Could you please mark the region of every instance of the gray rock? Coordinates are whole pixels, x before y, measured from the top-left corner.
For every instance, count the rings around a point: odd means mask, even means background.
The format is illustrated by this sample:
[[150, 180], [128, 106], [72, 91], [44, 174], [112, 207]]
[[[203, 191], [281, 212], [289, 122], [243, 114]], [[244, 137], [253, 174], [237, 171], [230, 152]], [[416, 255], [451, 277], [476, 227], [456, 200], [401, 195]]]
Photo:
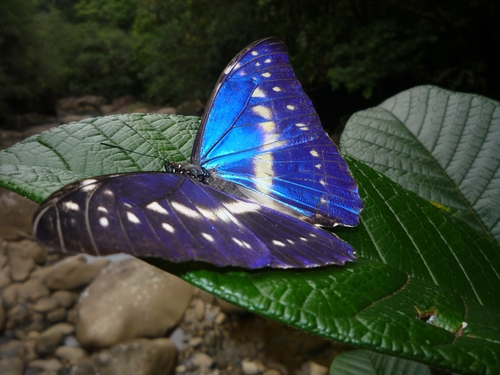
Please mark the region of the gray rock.
[[87, 352], [83, 349], [78, 347], [60, 346], [55, 350], [55, 356], [69, 364], [73, 364], [87, 357], [88, 356]]
[[53, 298], [59, 301], [60, 305], [67, 309], [73, 306], [76, 301], [78, 297], [79, 296], [75, 293], [69, 291], [63, 290], [57, 290], [59, 291], [55, 291], [52, 295], [52, 299]]
[[72, 334], [74, 327], [67, 323], [59, 323], [49, 328], [41, 333], [36, 340], [35, 349], [38, 354], [43, 355], [48, 355], [54, 353], [57, 348], [62, 343], [64, 335]]
[[14, 306], [16, 304], [17, 300], [18, 292], [21, 285], [20, 283], [13, 283], [4, 288], [1, 293], [1, 297], [3, 301], [5, 308], [9, 308]]
[[28, 234], [30, 234], [32, 229], [32, 220], [33, 214], [37, 208], [38, 204], [11, 191], [0, 187], [0, 205], [1, 209], [0, 222], [0, 237], [1, 237], [7, 240], [13, 240], [24, 237]]
[[6, 313], [5, 308], [4, 308], [2, 300], [0, 298], [0, 332], [2, 332], [5, 326], [7, 316]]
[[265, 367], [262, 362], [258, 360], [252, 361], [246, 359], [241, 362], [241, 364], [242, 370], [245, 375], [256, 375], [261, 373], [265, 371]]
[[30, 361], [28, 365], [28, 369], [40, 369], [44, 371], [51, 371], [56, 372], [61, 369], [63, 368], [63, 367], [62, 363], [58, 360], [54, 358], [50, 358], [52, 359], [38, 359]]
[[8, 249], [10, 257], [20, 257], [26, 259], [33, 259], [34, 262], [40, 265], [44, 264], [47, 258], [47, 250], [34, 241], [25, 239], [17, 242], [9, 242]]
[[304, 375], [327, 375], [328, 373], [328, 368], [324, 366], [318, 364], [312, 361], [307, 361], [302, 367], [302, 371]]
[[103, 266], [104, 266], [110, 262], [106, 259], [102, 259], [90, 264], [86, 262], [85, 257], [81, 255], [67, 258], [53, 265], [45, 276], [43, 283], [50, 289], [56, 289], [69, 290], [86, 286], [99, 274]]
[[12, 282], [10, 276], [11, 272], [10, 271], [10, 265], [6, 265], [1, 269], [0, 270], [0, 290], [7, 286]]
[[44, 316], [42, 313], [34, 312], [32, 315], [31, 323], [26, 329], [29, 333], [30, 331], [39, 332], [44, 331], [47, 327], [47, 323], [44, 318]]
[[25, 348], [24, 343], [20, 340], [12, 340], [2, 345], [0, 345], [0, 358], [5, 358], [20, 357], [24, 356], [25, 352]]
[[76, 329], [78, 339], [84, 346], [102, 348], [111, 346], [121, 342], [139, 337], [161, 337], [179, 321], [187, 307], [192, 295], [193, 287], [180, 279], [137, 259], [130, 259], [125, 261], [110, 264], [82, 294], [77, 306], [79, 318]]
[[21, 284], [17, 292], [17, 297], [19, 301], [28, 301], [35, 302], [41, 298], [48, 297], [50, 293], [49, 289], [38, 281], [29, 279]]
[[58, 299], [57, 299], [53, 297], [48, 297], [50, 298], [43, 298], [37, 301], [33, 309], [37, 312], [43, 313], [47, 313], [60, 307], [61, 307], [61, 304]]
[[11, 358], [1, 358], [0, 361], [0, 374], [5, 375], [23, 375], [25, 365], [21, 357], [13, 357]]
[[199, 369], [206, 370], [210, 368], [214, 363], [214, 359], [208, 355], [204, 353], [199, 353], [199, 352], [194, 354], [191, 358], [191, 362]]
[[59, 322], [65, 320], [67, 316], [67, 311], [63, 308], [65, 307], [60, 307], [56, 309], [47, 313], [46, 317], [47, 319], [50, 323], [54, 323]]
[[[8, 258], [4, 253], [0, 252], [0, 269], [1, 269], [6, 265]], [[1, 242], [3, 240], [1, 239], [0, 239]]]
[[28, 324], [30, 320], [30, 313], [28, 305], [26, 303], [22, 303], [16, 305], [7, 311], [7, 323], [6, 325], [7, 329], [12, 329], [19, 326]]
[[90, 359], [80, 361], [71, 367], [70, 371], [70, 375], [81, 375], [94, 374], [98, 373], [102, 375], [165, 375], [170, 374], [175, 365], [177, 352], [172, 342], [169, 339], [163, 338], [152, 340], [138, 339], [117, 345], [108, 350], [105, 350], [95, 355]]

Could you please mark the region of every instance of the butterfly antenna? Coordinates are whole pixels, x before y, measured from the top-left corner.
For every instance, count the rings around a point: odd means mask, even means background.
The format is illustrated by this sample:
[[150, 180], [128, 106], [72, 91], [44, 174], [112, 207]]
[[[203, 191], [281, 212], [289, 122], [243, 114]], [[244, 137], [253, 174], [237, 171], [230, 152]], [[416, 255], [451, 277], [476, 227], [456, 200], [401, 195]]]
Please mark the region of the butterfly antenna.
[[[147, 143], [160, 154], [161, 154], [160, 150], [153, 145], [150, 141], [143, 136], [135, 129], [129, 124], [122, 120], [122, 121], [124, 124], [138, 135]], [[164, 160], [164, 159], [160, 157], [160, 159]]]

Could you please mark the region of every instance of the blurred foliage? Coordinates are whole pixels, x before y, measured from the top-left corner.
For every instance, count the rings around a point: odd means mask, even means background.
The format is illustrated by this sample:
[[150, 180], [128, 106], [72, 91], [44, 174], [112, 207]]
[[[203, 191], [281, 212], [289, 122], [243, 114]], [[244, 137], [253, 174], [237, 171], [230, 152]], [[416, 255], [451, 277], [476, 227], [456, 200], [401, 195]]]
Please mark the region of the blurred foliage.
[[0, 113], [29, 111], [52, 107], [56, 99], [66, 96], [92, 94], [111, 98], [128, 93], [159, 103], [177, 103], [194, 99], [206, 100], [220, 72], [236, 53], [252, 41], [268, 36], [278, 36], [288, 45], [298, 78], [315, 101], [323, 99], [331, 108], [331, 94], [348, 98], [354, 103], [342, 107], [337, 116], [374, 104], [391, 95], [418, 84], [432, 84], [453, 90], [470, 91], [500, 100], [500, 57], [492, 47], [500, 40], [500, 2], [485, 0], [465, 0], [433, 2], [428, 0], [319, 0], [312, 2], [303, 0], [108, 0], [4, 0], [0, 4]]

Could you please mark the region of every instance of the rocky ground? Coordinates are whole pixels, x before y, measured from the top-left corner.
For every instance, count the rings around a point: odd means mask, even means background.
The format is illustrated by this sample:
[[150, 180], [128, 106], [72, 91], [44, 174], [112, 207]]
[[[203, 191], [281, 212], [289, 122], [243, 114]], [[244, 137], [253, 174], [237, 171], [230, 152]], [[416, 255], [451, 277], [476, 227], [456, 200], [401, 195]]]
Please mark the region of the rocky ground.
[[[62, 374], [82, 375], [91, 374], [214, 374], [316, 375], [327, 374], [327, 367], [337, 352], [346, 350], [329, 342], [246, 312], [191, 286], [178, 278], [133, 258], [114, 261], [107, 259], [90, 259], [83, 256], [67, 257], [49, 253], [30, 238], [30, 226], [35, 204], [7, 190], [0, 191], [0, 375]], [[0, 131], [0, 148], [6, 148], [30, 135], [58, 124], [48, 123], [37, 127], [16, 131]], [[130, 98], [109, 104], [107, 109], [100, 101], [97, 115], [126, 111], [120, 110]], [[70, 121], [69, 116], [88, 116], [68, 111], [59, 110], [60, 117]], [[73, 98], [73, 104], [92, 101]], [[173, 109], [157, 109], [171, 113]], [[151, 112], [151, 108], [141, 109], [145, 112]]]

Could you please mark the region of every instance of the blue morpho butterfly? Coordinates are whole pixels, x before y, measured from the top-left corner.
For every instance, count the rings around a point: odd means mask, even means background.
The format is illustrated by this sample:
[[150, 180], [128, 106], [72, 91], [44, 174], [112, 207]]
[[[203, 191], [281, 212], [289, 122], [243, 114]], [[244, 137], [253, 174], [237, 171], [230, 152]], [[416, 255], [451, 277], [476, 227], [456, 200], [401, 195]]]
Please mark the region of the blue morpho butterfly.
[[249, 45], [230, 62], [219, 79], [209, 101], [195, 140], [190, 162], [185, 164], [165, 163], [166, 172], [138, 172], [94, 177], [70, 184], [53, 194], [41, 206], [34, 218], [34, 233], [38, 241], [49, 248], [68, 253], [84, 252], [95, 256], [121, 252], [141, 257], [153, 256], [176, 262], [193, 260], [206, 262], [221, 266], [237, 266], [253, 269], [265, 267], [311, 267], [343, 263], [355, 260], [353, 248], [333, 234], [318, 227], [357, 226], [363, 205], [347, 165], [324, 130], [310, 100], [294, 75], [285, 45], [276, 38], [267, 38]]

